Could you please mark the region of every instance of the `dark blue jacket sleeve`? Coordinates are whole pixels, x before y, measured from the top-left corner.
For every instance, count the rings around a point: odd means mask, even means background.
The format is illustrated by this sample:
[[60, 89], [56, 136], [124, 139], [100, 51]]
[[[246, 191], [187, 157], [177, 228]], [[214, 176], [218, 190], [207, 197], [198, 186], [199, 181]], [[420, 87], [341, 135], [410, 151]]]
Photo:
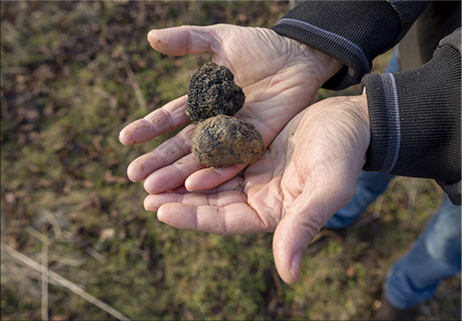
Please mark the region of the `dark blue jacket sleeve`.
[[304, 1], [286, 14], [276, 25], [270, 28], [279, 34], [296, 40], [320, 51], [342, 62], [345, 66], [342, 70], [324, 84], [323, 88], [334, 89], [342, 89], [354, 84], [359, 83], [364, 75], [370, 72], [373, 58], [386, 51], [399, 42], [415, 21], [428, 5], [429, 1]]
[[371, 133], [371, 140], [366, 159], [365, 169], [405, 176], [431, 178], [436, 180], [448, 194], [454, 204], [460, 205], [461, 156], [461, 33], [459, 28], [450, 35], [441, 40], [431, 60], [420, 67], [396, 73], [366, 75], [361, 82], [366, 86]]

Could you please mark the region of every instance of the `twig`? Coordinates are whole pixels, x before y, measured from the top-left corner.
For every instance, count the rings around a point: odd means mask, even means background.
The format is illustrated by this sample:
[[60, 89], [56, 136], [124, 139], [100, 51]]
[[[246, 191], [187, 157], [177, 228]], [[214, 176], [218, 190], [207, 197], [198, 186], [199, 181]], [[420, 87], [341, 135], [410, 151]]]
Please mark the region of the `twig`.
[[30, 226], [27, 226], [25, 229], [27, 232], [48, 246], [51, 242], [51, 240], [46, 236]]
[[88, 247], [85, 249], [88, 254], [89, 254], [99, 261], [105, 261], [105, 257], [102, 255], [97, 251], [91, 247]]
[[61, 229], [57, 220], [55, 216], [49, 210], [45, 210], [43, 213], [44, 217], [45, 215], [46, 217], [53, 227], [53, 230], [55, 234], [55, 238], [58, 240], [60, 240], [62, 236], [62, 234]]
[[30, 226], [26, 226], [26, 231], [33, 236], [38, 239], [42, 242], [42, 253], [41, 258], [42, 262], [41, 277], [41, 294], [42, 292], [41, 299], [41, 313], [43, 321], [49, 321], [48, 308], [48, 299], [49, 295], [48, 290], [48, 284], [49, 280], [48, 275], [48, 246], [52, 241], [46, 236]]
[[50, 270], [26, 256], [7, 245], [1, 242], [1, 250], [19, 261], [40, 272], [43, 272], [43, 269], [46, 269], [49, 277], [50, 278], [56, 281], [76, 294], [110, 314], [115, 317], [119, 320], [131, 320], [124, 315], [110, 306], [89, 294], [79, 287], [70, 281], [66, 279], [60, 275]]
[[147, 111], [148, 107], [146, 102], [144, 98], [140, 87], [130, 66], [128, 62], [124, 60], [124, 67], [129, 78], [129, 81], [134, 91], [136, 99], [139, 105], [142, 110]]
[[[16, 282], [21, 283], [22, 287], [30, 292], [32, 296], [38, 297], [40, 294], [40, 290], [36, 290], [33, 294], [30, 290], [35, 284], [28, 280], [37, 280], [40, 282], [42, 277], [42, 273], [32, 269], [18, 262], [13, 258], [6, 255], [1, 258], [2, 259], [1, 266], [1, 272], [2, 284], [4, 280], [5, 283], [12, 282]], [[60, 286], [61, 284], [52, 279], [48, 279], [48, 284]], [[8, 262], [13, 261], [15, 262]], [[37, 295], [34, 294], [37, 293]]]
[[271, 269], [272, 276], [276, 287], [277, 292], [278, 302], [282, 302], [283, 298], [283, 290], [280, 279], [279, 278], [275, 270], [273, 269]]
[[[18, 265], [8, 260], [7, 261], [3, 255], [2, 258], [2, 284], [5, 278], [5, 284], [9, 281], [14, 282], [21, 284], [21, 288], [27, 291], [34, 297], [40, 297], [40, 291], [34, 282], [31, 282], [29, 278], [37, 278], [34, 274], [34, 276], [29, 275], [25, 272]], [[12, 278], [7, 278], [12, 275]]]
[[41, 305], [42, 311], [42, 320], [47, 321], [49, 320], [48, 311], [48, 256], [48, 246], [47, 242], [43, 242], [42, 245], [42, 300]]
[[360, 227], [368, 224], [375, 220], [380, 218], [381, 216], [379, 213], [375, 212], [373, 212], [373, 213], [367, 216], [365, 216], [354, 222], [352, 225], [354, 228], [358, 228]]
[[326, 246], [329, 241], [330, 240], [326, 238], [321, 240], [316, 243], [309, 246], [305, 254], [313, 254], [323, 247]]
[[294, 0], [289, 0], [289, 8], [292, 9], [296, 6], [296, 1]]

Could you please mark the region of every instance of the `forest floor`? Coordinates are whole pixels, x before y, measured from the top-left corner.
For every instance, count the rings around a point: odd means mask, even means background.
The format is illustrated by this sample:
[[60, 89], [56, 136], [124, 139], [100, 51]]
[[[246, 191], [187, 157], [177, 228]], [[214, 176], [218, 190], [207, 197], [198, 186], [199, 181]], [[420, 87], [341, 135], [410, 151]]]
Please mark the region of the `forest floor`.
[[[118, 133], [125, 125], [185, 93], [191, 73], [211, 58], [209, 54], [184, 57], [168, 57], [149, 48], [146, 38], [148, 30], [187, 24], [204, 25], [223, 23], [270, 28], [289, 8], [289, 1], [203, 2], [120, 1], [88, 2], [1, 1], [1, 320], [113, 320], [116, 311], [133, 320], [193, 320], [197, 319], [254, 320], [298, 319], [329, 320], [370, 319], [381, 303], [382, 284], [394, 261], [406, 253], [442, 200], [443, 193], [433, 181], [399, 177], [394, 180], [388, 189], [351, 228], [338, 232], [322, 231], [304, 258], [300, 281], [294, 285], [284, 284], [277, 275], [272, 256], [272, 233], [247, 236], [220, 236], [177, 230], [158, 221], [155, 213], [146, 212], [142, 205], [145, 194], [141, 183], [131, 183], [126, 177], [126, 168], [131, 160], [151, 150], [174, 133], [160, 137], [148, 143], [127, 147], [118, 142]], [[460, 319], [461, 297], [460, 276], [441, 283], [434, 299], [418, 307], [418, 320], [441, 320]], [[334, 95], [359, 94], [358, 86], [339, 92], [320, 90], [317, 100]], [[384, 71], [389, 52], [374, 61], [374, 71]], [[63, 286], [53, 272], [84, 290], [85, 295], [73, 286]], [[92, 297], [108, 305], [95, 305]]]

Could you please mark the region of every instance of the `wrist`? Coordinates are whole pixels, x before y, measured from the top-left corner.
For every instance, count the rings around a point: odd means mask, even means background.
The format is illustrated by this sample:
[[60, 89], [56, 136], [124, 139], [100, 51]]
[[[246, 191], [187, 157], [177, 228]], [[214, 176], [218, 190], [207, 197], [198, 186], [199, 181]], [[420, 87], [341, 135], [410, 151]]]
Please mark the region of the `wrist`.
[[341, 70], [345, 66], [342, 62], [313, 48], [310, 48], [313, 52], [315, 58], [318, 63], [315, 66], [317, 70], [317, 75], [320, 89], [324, 84]]
[[302, 65], [308, 68], [310, 78], [314, 81], [313, 86], [318, 90], [326, 82], [340, 71], [345, 65], [338, 60], [320, 51], [298, 41], [293, 39], [279, 34], [268, 28], [278, 37], [281, 42], [277, 45], [280, 47], [284, 47], [287, 54], [286, 59], [288, 65]]
[[366, 153], [369, 147], [371, 140], [370, 120], [369, 115], [367, 95], [365, 89], [362, 95], [348, 97], [352, 103], [351, 108], [354, 114], [355, 114], [359, 121], [360, 126], [357, 127], [358, 137], [360, 145], [363, 147], [364, 155], [364, 162], [366, 159]]
[[366, 90], [365, 88], [362, 95], [354, 96], [351, 97], [352, 99], [355, 103], [355, 110], [363, 125], [367, 132], [367, 137], [368, 137], [367, 141], [369, 146], [370, 138], [370, 123], [368, 106], [368, 102]]

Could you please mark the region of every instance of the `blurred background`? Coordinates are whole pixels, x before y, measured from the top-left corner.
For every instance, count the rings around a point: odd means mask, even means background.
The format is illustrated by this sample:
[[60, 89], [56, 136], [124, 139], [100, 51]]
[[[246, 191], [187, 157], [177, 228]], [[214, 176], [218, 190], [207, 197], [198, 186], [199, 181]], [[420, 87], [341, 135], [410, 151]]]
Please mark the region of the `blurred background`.
[[[98, 2], [1, 1], [1, 320], [111, 320], [127, 318], [134, 320], [257, 319], [309, 319], [324, 320], [370, 319], [374, 310], [380, 307], [381, 287], [387, 272], [395, 260], [405, 253], [441, 201], [443, 194], [434, 181], [405, 178], [395, 179], [388, 190], [352, 228], [337, 233], [322, 231], [314, 241], [303, 260], [303, 268], [299, 283], [288, 286], [277, 275], [272, 257], [271, 234], [226, 237], [176, 230], [158, 221], [155, 214], [144, 211], [142, 202], [146, 194], [141, 183], [131, 183], [126, 177], [126, 168], [134, 158], [153, 149], [170, 135], [166, 135], [138, 146], [123, 146], [118, 141], [118, 133], [128, 123], [186, 93], [187, 83], [192, 72], [212, 57], [208, 54], [185, 57], [169, 57], [156, 52], [149, 47], [146, 37], [149, 30], [186, 24], [203, 25], [223, 23], [270, 28], [293, 5], [292, 1], [266, 1]], [[418, 307], [418, 319], [460, 319], [461, 281], [459, 277], [445, 281], [439, 288], [435, 299]], [[359, 87], [340, 92], [320, 90], [317, 100], [334, 95], [359, 94]], [[374, 72], [383, 71], [391, 53], [386, 53], [374, 61]]]

